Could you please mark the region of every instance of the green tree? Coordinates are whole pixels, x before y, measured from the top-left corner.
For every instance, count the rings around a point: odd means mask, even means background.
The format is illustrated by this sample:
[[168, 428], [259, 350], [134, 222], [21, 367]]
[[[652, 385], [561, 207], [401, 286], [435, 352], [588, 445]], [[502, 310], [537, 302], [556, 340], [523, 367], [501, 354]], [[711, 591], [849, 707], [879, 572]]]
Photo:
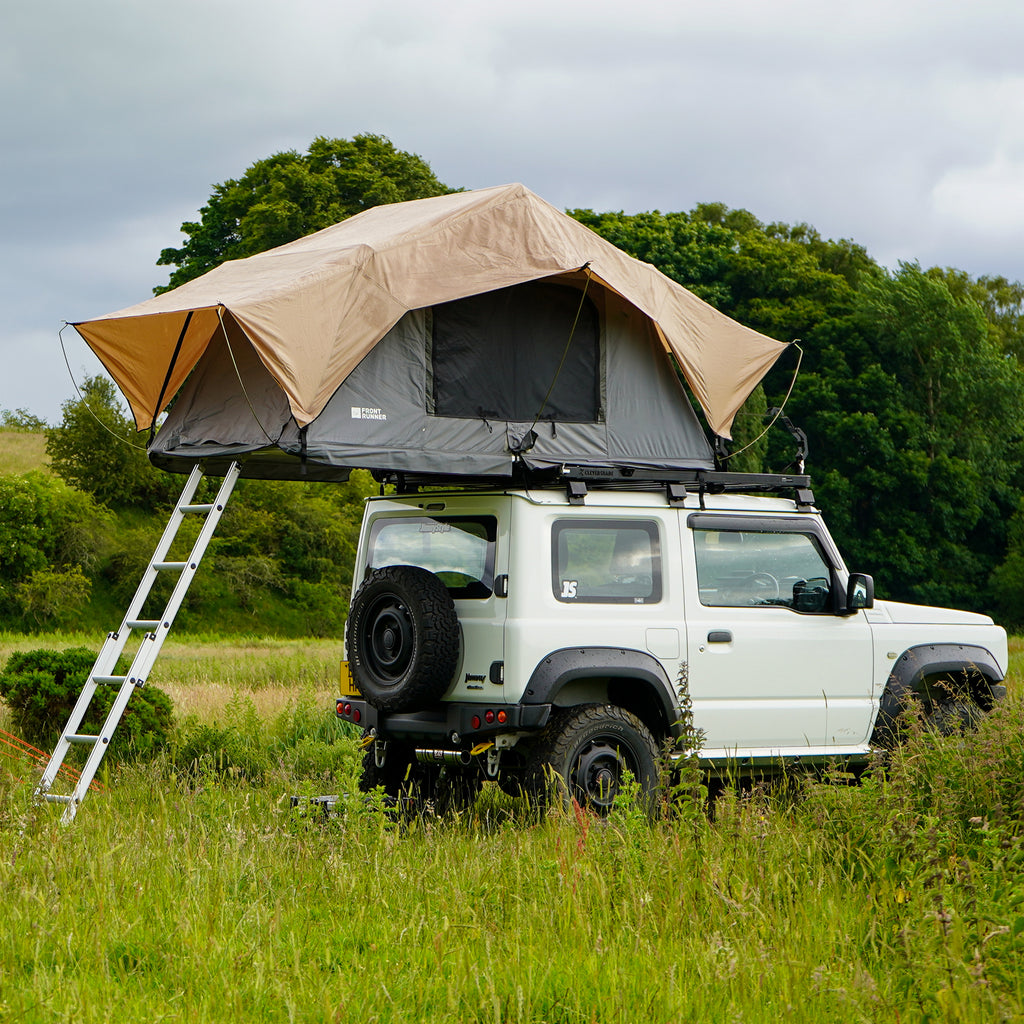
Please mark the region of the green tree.
[[36, 628], [75, 621], [89, 600], [91, 584], [87, 574], [97, 570], [102, 560], [109, 533], [112, 514], [89, 495], [72, 488], [59, 479], [34, 470], [24, 475], [0, 477], [0, 598], [0, 620], [9, 626]]
[[827, 241], [808, 225], [763, 224], [747, 210], [731, 210], [723, 204], [700, 204], [688, 213], [597, 214], [589, 210], [570, 210], [572, 216], [626, 252], [653, 265], [712, 305], [748, 326], [787, 342], [804, 336], [820, 322], [849, 309], [860, 281], [879, 272], [863, 248], [848, 240]]
[[78, 566], [88, 571], [97, 566], [110, 520], [109, 511], [97, 505], [91, 496], [66, 485], [60, 480], [35, 471], [20, 476], [0, 477], [0, 583], [17, 584], [38, 571]]
[[876, 573], [881, 593], [901, 599], [984, 608], [992, 606], [986, 582], [1006, 547], [1006, 522], [1017, 501], [1018, 447], [1024, 428], [1024, 380], [1015, 359], [1000, 348], [981, 306], [971, 297], [953, 293], [942, 275], [922, 270], [917, 264], [902, 264], [896, 272], [874, 277], [862, 286], [851, 318], [830, 323], [831, 333], [818, 333], [814, 371], [801, 378], [793, 412], [818, 441], [816, 489], [853, 566]]
[[66, 568], [34, 570], [29, 577], [18, 584], [15, 593], [16, 599], [24, 615], [37, 626], [69, 624], [89, 598], [91, 591], [91, 582], [84, 574], [80, 566], [76, 565]]
[[19, 408], [13, 411], [6, 409], [0, 410], [0, 429], [10, 431], [24, 433], [32, 433], [44, 431], [47, 427], [47, 423], [24, 408]]
[[362, 133], [349, 140], [317, 137], [304, 155], [290, 150], [256, 161], [241, 177], [216, 185], [207, 204], [200, 211], [200, 221], [185, 222], [180, 230], [189, 238], [181, 248], [164, 248], [156, 263], [176, 266], [167, 285], [153, 289], [158, 293], [178, 286], [209, 271], [226, 260], [245, 258], [324, 228], [377, 205], [441, 195], [455, 191], [439, 181], [421, 157], [399, 150], [383, 136]]
[[933, 267], [926, 272], [930, 277], [944, 282], [954, 296], [975, 301], [985, 314], [990, 333], [995, 343], [1006, 353], [1014, 355], [1019, 361], [1024, 355], [1024, 283], [1009, 281], [1003, 276], [983, 276], [973, 280], [966, 272], [950, 268]]
[[145, 435], [137, 432], [133, 423], [122, 411], [114, 384], [107, 378], [98, 375], [84, 379], [79, 398], [65, 401], [62, 405], [62, 423], [47, 430], [46, 450], [54, 472], [69, 484], [94, 496], [109, 507], [152, 509], [173, 500], [180, 488], [170, 476], [155, 469], [149, 462], [145, 452]]

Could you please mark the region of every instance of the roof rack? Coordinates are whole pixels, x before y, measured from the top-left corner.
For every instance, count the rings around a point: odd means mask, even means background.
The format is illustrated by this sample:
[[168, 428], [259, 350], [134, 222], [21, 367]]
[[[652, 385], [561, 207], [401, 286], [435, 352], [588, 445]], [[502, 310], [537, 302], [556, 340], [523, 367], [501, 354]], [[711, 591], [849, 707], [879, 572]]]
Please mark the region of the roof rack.
[[681, 506], [688, 494], [698, 494], [702, 508], [705, 495], [728, 493], [792, 494], [799, 508], [810, 508], [815, 505], [810, 476], [805, 474], [748, 473], [711, 470], [644, 468], [611, 465], [569, 464], [545, 470], [529, 469], [519, 464], [512, 476], [470, 477], [450, 475], [374, 471], [374, 478], [383, 484], [392, 484], [401, 492], [407, 493], [423, 487], [453, 487], [470, 490], [500, 487], [564, 487], [570, 504], [582, 504], [588, 491], [595, 489], [635, 490], [642, 491], [665, 490], [669, 505]]
[[670, 505], [681, 505], [688, 493], [698, 493], [702, 508], [705, 494], [740, 493], [792, 493], [799, 507], [810, 507], [814, 505], [814, 497], [809, 474], [746, 473], [711, 470], [635, 470], [628, 467], [576, 466], [564, 466], [562, 472], [570, 503], [581, 503], [590, 487], [651, 490], [665, 488]]

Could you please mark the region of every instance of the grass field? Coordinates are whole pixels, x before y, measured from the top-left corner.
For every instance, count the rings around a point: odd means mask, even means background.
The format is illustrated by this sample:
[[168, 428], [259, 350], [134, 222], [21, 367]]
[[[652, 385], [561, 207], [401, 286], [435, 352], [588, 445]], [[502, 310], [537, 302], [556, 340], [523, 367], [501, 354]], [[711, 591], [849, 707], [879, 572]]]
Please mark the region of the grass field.
[[50, 473], [50, 468], [45, 453], [46, 438], [44, 433], [37, 431], [0, 430], [0, 475], [19, 475], [35, 469]]
[[[70, 829], [29, 803], [31, 780], [12, 761], [0, 774], [0, 873], [6, 925], [0, 933], [0, 1020], [358, 1021], [639, 1022], [1018, 1021], [1024, 1019], [1024, 705], [1015, 668], [1008, 705], [969, 737], [941, 741], [920, 735], [862, 787], [814, 783], [795, 792], [726, 794], [710, 822], [701, 807], [685, 800], [653, 824], [627, 795], [606, 823], [570, 809], [535, 819], [519, 802], [487, 789], [471, 814], [443, 822], [428, 816], [397, 824], [379, 807], [350, 795], [336, 818], [320, 823], [290, 810], [291, 793], [353, 792], [358, 755], [353, 737], [333, 733], [340, 756], [329, 763], [280, 756], [256, 783], [210, 770], [175, 773], [166, 760], [109, 773], [106, 792], [90, 795]], [[330, 644], [206, 640], [186, 646], [168, 645], [160, 683], [188, 713], [211, 722], [244, 721], [257, 745], [280, 741], [283, 720], [305, 722], [303, 735], [332, 735], [331, 697], [338, 649]], [[19, 637], [0, 637], [0, 654], [19, 647]]]

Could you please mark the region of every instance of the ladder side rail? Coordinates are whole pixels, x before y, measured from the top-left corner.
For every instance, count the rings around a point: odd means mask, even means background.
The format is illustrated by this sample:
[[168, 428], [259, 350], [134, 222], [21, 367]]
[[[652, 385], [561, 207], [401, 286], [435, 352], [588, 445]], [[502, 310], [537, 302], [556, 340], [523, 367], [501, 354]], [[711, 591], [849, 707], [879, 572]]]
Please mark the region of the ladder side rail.
[[66, 757], [71, 744], [67, 736], [77, 734], [97, 689], [95, 678], [109, 675], [115, 667], [130, 634], [129, 622], [136, 620], [158, 574], [153, 567], [156, 562], [162, 561], [174, 540], [184, 516], [180, 507], [190, 503], [204, 474], [197, 464], [187, 480], [180, 497], [133, 598], [119, 630], [108, 634], [99, 652], [85, 684], [70, 714], [61, 736], [52, 753], [35, 792], [36, 796], [48, 792]]
[[[107, 751], [110, 739], [123, 714], [136, 685], [129, 675], [121, 686], [94, 744], [93, 743], [85, 764], [77, 781], [70, 799], [67, 803], [61, 818], [62, 824], [69, 824], [74, 820], [78, 807], [84, 798], [97, 772], [99, 765]], [[70, 746], [70, 741], [65, 738], [63, 742]]]
[[82, 689], [61, 735], [50, 757], [33, 795], [37, 797], [48, 792], [64, 762], [71, 745], [70, 741], [67, 737], [77, 733], [97, 688], [90, 675]]
[[136, 653], [129, 672], [129, 677], [138, 686], [144, 685], [196, 573], [240, 473], [240, 464], [236, 462], [231, 464], [225, 476], [212, 509], [208, 514], [182, 571], [169, 598], [156, 630], [148, 634]]
[[[159, 573], [155, 566], [165, 561], [167, 553], [174, 541], [185, 517], [182, 508], [190, 503], [204, 474], [198, 463], [193, 468], [146, 569], [121, 624], [118, 634], [126, 640], [130, 630], [129, 623], [139, 619], [141, 611]], [[118, 650], [118, 656], [124, 645], [123, 641]], [[107, 668], [112, 668], [117, 658]], [[106, 670], [96, 674], [107, 674]]]

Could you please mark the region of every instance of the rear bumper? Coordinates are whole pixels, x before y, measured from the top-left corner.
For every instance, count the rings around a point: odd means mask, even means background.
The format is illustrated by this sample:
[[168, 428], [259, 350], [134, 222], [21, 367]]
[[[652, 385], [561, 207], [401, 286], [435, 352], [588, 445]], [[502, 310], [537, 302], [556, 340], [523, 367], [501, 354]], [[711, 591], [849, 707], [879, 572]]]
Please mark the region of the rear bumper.
[[[428, 710], [402, 713], [387, 713], [379, 711], [363, 699], [340, 696], [336, 702], [336, 714], [340, 720], [354, 724], [367, 731], [375, 730], [377, 736], [436, 742], [442, 741], [456, 745], [469, 743], [501, 733], [540, 730], [548, 723], [552, 708], [552, 704], [522, 705], [487, 705], [480, 703], [445, 703]], [[488, 712], [494, 716], [492, 721], [487, 720]]]

